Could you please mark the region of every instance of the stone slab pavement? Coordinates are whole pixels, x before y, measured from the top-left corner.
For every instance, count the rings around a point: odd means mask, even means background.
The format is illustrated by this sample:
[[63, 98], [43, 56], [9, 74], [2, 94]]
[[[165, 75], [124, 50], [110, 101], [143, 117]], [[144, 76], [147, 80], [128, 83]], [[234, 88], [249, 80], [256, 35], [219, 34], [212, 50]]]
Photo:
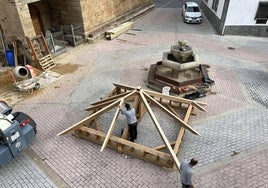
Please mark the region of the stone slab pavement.
[[[70, 134], [60, 136], [56, 135], [89, 115], [85, 110], [92, 103], [108, 95], [114, 87], [111, 83], [119, 83], [134, 86], [141, 86], [145, 88], [150, 65], [162, 59], [162, 53], [170, 50], [171, 45], [176, 44], [179, 39], [185, 39], [199, 57], [201, 63], [211, 65], [209, 75], [216, 82], [212, 88], [213, 94], [197, 100], [207, 103], [206, 112], [195, 111], [197, 115], [190, 118], [189, 124], [202, 135], [198, 137], [186, 131], [178, 157], [180, 161], [194, 157], [198, 158], [199, 163], [194, 169], [195, 175], [194, 179], [195, 187], [215, 187], [248, 188], [267, 187], [268, 181], [267, 167], [268, 145], [268, 73], [268, 38], [229, 36], [217, 36], [205, 18], [203, 24], [184, 24], [181, 18], [179, 5], [174, 1], [166, 1], [157, 6], [154, 10], [135, 21], [133, 29], [111, 41], [101, 40], [95, 44], [83, 44], [59, 56], [54, 60], [62, 66], [69, 65], [75, 65], [79, 68], [73, 72], [64, 74], [62, 78], [39, 91], [37, 95], [14, 104], [14, 110], [21, 110], [31, 115], [36, 121], [38, 125], [38, 132], [37, 137], [29, 150], [6, 166], [1, 168], [0, 179], [5, 187], [115, 187], [176, 188], [180, 187], [179, 173], [175, 170], [167, 170], [146, 162], [136, 159], [130, 159], [109, 149], [100, 152], [100, 146], [90, 142], [76, 138]], [[102, 124], [109, 124], [112, 117], [108, 114], [101, 118]], [[162, 126], [168, 126], [171, 121], [161, 121]], [[141, 125], [137, 131], [143, 134]], [[158, 115], [164, 120], [163, 114]]]

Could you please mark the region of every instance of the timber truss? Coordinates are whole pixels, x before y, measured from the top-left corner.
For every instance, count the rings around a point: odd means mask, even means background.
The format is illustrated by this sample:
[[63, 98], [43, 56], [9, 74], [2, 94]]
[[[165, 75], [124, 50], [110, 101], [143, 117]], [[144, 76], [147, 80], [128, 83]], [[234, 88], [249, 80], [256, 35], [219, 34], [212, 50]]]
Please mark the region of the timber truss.
[[[202, 106], [207, 105], [204, 103], [190, 100], [178, 97], [168, 95], [164, 95], [160, 93], [144, 89], [140, 87], [135, 88], [133, 87], [114, 83], [115, 88], [108, 97], [97, 102], [91, 104], [92, 106], [86, 109], [92, 113], [89, 116], [65, 130], [58, 134], [58, 136], [73, 132], [75, 136], [102, 145], [101, 150], [102, 151], [107, 147], [117, 150], [120, 153], [124, 153], [166, 168], [175, 168], [180, 169], [180, 163], [177, 157], [177, 155], [186, 129], [187, 130], [194, 134], [199, 135], [199, 133], [190, 127], [187, 123], [191, 115], [195, 113], [192, 111], [196, 108], [203, 111], [207, 111]], [[135, 108], [138, 121], [139, 123], [147, 111], [164, 144], [152, 148], [135, 142], [128, 141], [128, 126], [126, 125], [122, 136], [117, 136], [113, 134], [114, 129], [120, 112], [119, 109], [125, 102], [132, 103], [132, 106]], [[173, 142], [169, 142], [157, 118], [152, 109], [152, 104], [158, 108], [163, 112], [175, 120], [177, 126], [180, 126], [179, 130]], [[114, 115], [110, 125], [108, 131], [103, 131], [102, 126], [98, 120], [101, 115], [108, 113], [111, 109], [115, 109]], [[144, 125], [138, 124], [139, 127]]]

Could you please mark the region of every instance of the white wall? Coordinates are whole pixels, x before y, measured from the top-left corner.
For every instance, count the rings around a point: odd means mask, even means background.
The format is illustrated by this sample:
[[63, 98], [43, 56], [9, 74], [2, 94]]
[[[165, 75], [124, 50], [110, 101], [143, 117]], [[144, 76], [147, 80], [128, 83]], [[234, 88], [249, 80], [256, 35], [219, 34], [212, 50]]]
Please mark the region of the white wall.
[[[219, 19], [221, 19], [223, 8], [223, 7], [225, 0], [219, 0], [219, 2], [217, 12], [216, 12], [212, 9], [213, 1], [214, 0], [208, 0], [207, 5], [215, 14]], [[204, 3], [206, 3], [205, 0]]]
[[229, 8], [228, 9], [228, 13], [226, 18], [225, 25], [255, 25], [256, 21], [254, 20], [258, 6], [259, 2], [259, 0], [242, 0], [244, 1], [236, 0], [230, 0]]

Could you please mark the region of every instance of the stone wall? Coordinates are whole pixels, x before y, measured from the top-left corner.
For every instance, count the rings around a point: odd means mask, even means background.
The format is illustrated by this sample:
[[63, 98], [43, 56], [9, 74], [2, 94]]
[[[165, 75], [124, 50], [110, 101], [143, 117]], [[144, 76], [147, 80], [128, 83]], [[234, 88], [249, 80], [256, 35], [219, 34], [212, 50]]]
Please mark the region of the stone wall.
[[36, 36], [36, 35], [28, 4], [30, 4], [37, 8], [40, 14], [42, 25], [43, 33], [52, 28], [60, 29], [60, 26], [81, 24], [83, 25], [82, 32], [85, 35], [104, 26], [121, 17], [138, 9], [147, 7], [153, 4], [152, 0], [10, 0], [12, 1], [5, 0], [0, 1], [1, 8], [0, 15], [0, 23], [8, 41], [16, 39], [23, 41], [26, 44], [25, 36], [32, 37]]
[[51, 21], [52, 27], [58, 27], [63, 25], [80, 24], [83, 22], [82, 15], [82, 10], [80, 2], [84, 0], [56, 0], [58, 1], [52, 0], [48, 0], [50, 11], [51, 17]]
[[81, 7], [83, 7], [82, 11], [83, 13], [83, 19], [84, 27], [86, 35], [90, 32], [102, 27], [107, 24], [108, 24], [117, 18], [118, 18], [134, 10], [139, 8], [146, 7], [153, 4], [152, 0], [101, 0], [103, 1], [95, 0], [87, 1], [83, 0], [85, 1], [81, 1]]
[[26, 43], [25, 36], [32, 36], [35, 34], [28, 8], [26, 1], [20, 1], [16, 0], [18, 1], [1, 1], [0, 22], [2, 29], [7, 41], [15, 40], [16, 39], [20, 40], [25, 43]]
[[48, 0], [51, 13], [52, 27], [59, 27], [65, 25], [76, 25], [83, 24], [83, 28], [85, 35], [97, 29], [102, 27], [111, 21], [127, 13], [140, 7], [145, 7], [153, 4], [151, 0], [89, 0], [56, 0], [58, 1], [52, 0]]

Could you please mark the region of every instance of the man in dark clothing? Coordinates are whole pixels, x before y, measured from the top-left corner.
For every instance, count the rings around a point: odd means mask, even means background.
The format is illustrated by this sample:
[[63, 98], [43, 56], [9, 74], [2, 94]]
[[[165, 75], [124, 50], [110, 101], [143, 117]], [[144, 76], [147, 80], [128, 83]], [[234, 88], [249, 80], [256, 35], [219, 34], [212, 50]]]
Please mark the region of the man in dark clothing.
[[136, 113], [134, 108], [130, 108], [132, 107], [127, 103], [125, 103], [125, 106], [126, 110], [120, 108], [121, 114], [126, 116], [127, 121], [129, 129], [130, 141], [134, 142], [134, 141], [137, 137], [137, 122]]
[[193, 157], [189, 163], [185, 161], [182, 162], [180, 166], [181, 174], [181, 178], [182, 188], [194, 188], [193, 183], [193, 179], [192, 181], [193, 174], [192, 167], [196, 165], [199, 162], [195, 159]]

